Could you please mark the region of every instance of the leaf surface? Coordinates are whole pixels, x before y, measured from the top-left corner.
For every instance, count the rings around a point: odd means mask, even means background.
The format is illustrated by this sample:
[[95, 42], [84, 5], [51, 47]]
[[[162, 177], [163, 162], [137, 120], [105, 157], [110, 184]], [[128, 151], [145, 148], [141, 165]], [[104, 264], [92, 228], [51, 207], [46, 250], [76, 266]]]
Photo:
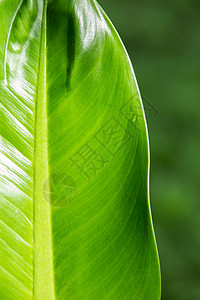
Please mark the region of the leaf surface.
[[160, 276], [158, 259], [149, 206], [149, 149], [145, 118], [139, 91], [131, 64], [123, 44], [110, 21], [96, 1], [88, 0], [51, 1], [33, 0], [1, 0], [0, 5], [0, 178], [0, 299], [34, 299], [38, 300], [71, 299], [109, 299], [160, 300]]

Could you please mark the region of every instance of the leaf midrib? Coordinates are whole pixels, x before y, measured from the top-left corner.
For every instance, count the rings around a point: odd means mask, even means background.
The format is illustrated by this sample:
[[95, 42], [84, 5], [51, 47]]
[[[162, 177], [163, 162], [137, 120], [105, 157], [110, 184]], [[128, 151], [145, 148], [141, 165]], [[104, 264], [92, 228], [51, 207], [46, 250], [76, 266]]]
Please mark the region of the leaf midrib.
[[33, 299], [55, 300], [54, 292], [53, 269], [52, 244], [51, 219], [51, 209], [50, 202], [44, 200], [43, 195], [43, 185], [46, 179], [49, 178], [48, 160], [47, 121], [47, 115], [46, 70], [46, 19], [47, 1], [43, 1], [43, 8], [41, 26], [41, 36], [39, 57], [38, 76], [38, 83], [36, 95], [35, 122], [35, 128], [34, 157], [33, 166], [34, 170], [33, 187], [33, 231]]

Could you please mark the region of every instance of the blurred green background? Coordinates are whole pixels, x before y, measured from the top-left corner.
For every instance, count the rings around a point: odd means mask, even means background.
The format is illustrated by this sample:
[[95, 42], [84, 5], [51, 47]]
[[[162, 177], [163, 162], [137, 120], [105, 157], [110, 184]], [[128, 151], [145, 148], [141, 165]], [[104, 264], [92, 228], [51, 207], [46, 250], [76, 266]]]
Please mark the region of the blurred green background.
[[154, 110], [146, 110], [150, 138], [151, 154], [151, 203], [155, 229], [159, 251], [162, 273], [162, 300], [200, 300], [200, 294], [200, 0], [170, 0], [166, 1], [150, 0], [98, 0], [111, 19], [118, 31], [126, 47], [131, 58], [142, 95], [154, 106], [158, 113], [154, 115]]

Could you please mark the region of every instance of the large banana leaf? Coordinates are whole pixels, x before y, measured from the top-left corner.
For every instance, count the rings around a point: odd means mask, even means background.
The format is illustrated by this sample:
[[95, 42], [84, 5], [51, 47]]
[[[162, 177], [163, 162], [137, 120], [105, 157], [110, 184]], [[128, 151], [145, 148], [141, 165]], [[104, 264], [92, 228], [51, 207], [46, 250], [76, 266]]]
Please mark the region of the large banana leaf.
[[150, 212], [148, 183], [149, 169], [148, 141], [144, 114], [137, 85], [129, 59], [122, 43], [112, 24], [95, 0], [0, 0], [0, 7], [0, 300], [34, 299], [38, 300], [69, 299], [111, 299], [156, 300], [160, 299], [160, 281], [159, 266]]

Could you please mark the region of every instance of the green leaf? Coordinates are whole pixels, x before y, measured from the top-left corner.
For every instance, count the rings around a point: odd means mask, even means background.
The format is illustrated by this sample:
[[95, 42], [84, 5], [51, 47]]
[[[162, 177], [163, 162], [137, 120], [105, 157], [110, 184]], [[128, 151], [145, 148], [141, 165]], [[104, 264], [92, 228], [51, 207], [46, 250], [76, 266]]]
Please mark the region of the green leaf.
[[112, 24], [95, 0], [48, 0], [0, 0], [0, 7], [0, 256], [0, 299], [10, 300], [27, 299], [46, 300], [61, 299], [111, 299], [156, 300], [160, 299], [160, 280], [159, 265], [150, 212], [148, 183], [149, 179], [149, 161], [148, 140], [143, 109], [139, 92], [130, 61], [122, 43]]

